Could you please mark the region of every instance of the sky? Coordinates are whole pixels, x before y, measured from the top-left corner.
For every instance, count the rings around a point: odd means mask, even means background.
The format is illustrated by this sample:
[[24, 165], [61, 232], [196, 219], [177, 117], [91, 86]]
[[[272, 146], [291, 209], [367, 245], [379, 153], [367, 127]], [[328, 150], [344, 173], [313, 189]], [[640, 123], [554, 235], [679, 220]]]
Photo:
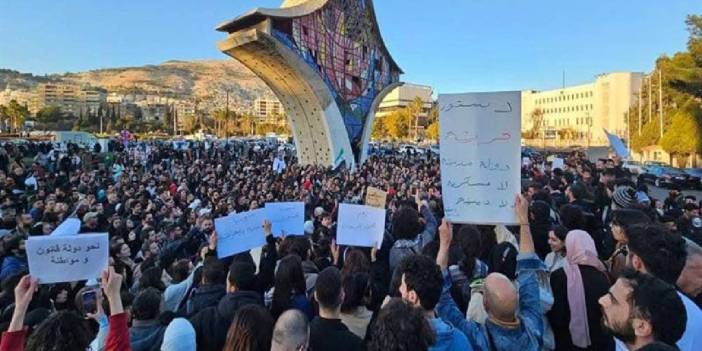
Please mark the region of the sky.
[[[702, 14], [702, 0], [601, 0], [579, 1], [544, 0], [375, 0], [376, 12], [384, 40], [395, 60], [404, 71], [402, 81], [433, 86], [435, 93], [537, 89], [541, 90], [561, 87], [564, 71], [567, 85], [590, 82], [597, 74], [615, 71], [650, 71], [659, 55], [685, 50], [688, 35], [684, 22], [687, 14]], [[72, 72], [93, 69], [157, 64], [168, 60], [229, 59], [217, 49], [215, 44], [226, 35], [213, 29], [220, 23], [231, 19], [255, 7], [278, 7], [282, 0], [0, 0], [0, 67], [37, 74]]]

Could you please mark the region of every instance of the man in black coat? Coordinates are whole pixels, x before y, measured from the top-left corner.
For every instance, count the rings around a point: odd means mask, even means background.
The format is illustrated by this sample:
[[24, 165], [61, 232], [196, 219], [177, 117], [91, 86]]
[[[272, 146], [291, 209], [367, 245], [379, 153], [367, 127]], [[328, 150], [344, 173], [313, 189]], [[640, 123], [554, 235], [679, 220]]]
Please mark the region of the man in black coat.
[[227, 279], [227, 293], [220, 301], [217, 306], [204, 309], [193, 316], [190, 321], [196, 332], [196, 337], [198, 350], [221, 350], [225, 344], [227, 332], [236, 313], [241, 307], [253, 304], [263, 305], [263, 300], [260, 294], [255, 291], [256, 287], [256, 267], [248, 263], [234, 262], [230, 267]]

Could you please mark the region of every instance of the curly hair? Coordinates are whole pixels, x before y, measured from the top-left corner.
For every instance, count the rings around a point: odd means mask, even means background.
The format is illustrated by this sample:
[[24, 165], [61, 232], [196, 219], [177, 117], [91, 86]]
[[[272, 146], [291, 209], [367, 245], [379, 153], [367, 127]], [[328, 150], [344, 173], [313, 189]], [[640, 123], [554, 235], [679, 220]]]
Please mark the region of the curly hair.
[[397, 269], [399, 276], [404, 277], [404, 281], [407, 291], [414, 290], [419, 298], [422, 307], [426, 310], [433, 310], [439, 300], [442, 289], [443, 281], [443, 277], [440, 269], [432, 259], [426, 256], [416, 254], [405, 257], [401, 262]]
[[367, 349], [370, 351], [388, 351], [392, 350], [401, 351], [425, 351], [436, 342], [436, 336], [432, 328], [420, 309], [412, 306], [398, 298], [394, 298], [380, 311], [377, 319], [374, 325], [371, 329], [372, 337]]
[[61, 311], [51, 315], [35, 329], [27, 343], [26, 350], [31, 351], [60, 351], [85, 350], [89, 345], [92, 340], [92, 335], [86, 324], [85, 320], [73, 312]]

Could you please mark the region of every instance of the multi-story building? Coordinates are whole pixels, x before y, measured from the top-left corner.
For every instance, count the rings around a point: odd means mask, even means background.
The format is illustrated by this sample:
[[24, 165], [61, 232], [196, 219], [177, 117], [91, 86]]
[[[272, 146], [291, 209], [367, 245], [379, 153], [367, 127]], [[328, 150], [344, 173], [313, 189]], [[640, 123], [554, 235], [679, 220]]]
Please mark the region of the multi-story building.
[[34, 100], [29, 111], [35, 113], [47, 106], [55, 106], [61, 108], [62, 111], [76, 115], [80, 114], [83, 112], [96, 113], [101, 103], [106, 102], [106, 93], [102, 90], [86, 86], [82, 87], [77, 85], [65, 84], [42, 83], [37, 86], [35, 93]]
[[8, 85], [4, 91], [0, 91], [0, 105], [9, 105], [10, 101], [15, 100], [19, 105], [29, 107], [31, 106], [33, 95], [31, 92], [20, 90], [13, 90]]
[[[641, 89], [643, 74], [635, 72], [615, 72], [597, 76], [594, 82], [580, 85], [545, 91], [522, 91], [522, 132], [527, 133], [532, 131], [537, 132], [531, 136], [535, 139], [552, 139], [569, 140], [574, 144], [592, 146], [604, 146], [609, 144], [604, 129], [623, 138], [627, 138], [628, 119], [628, 112], [631, 106], [635, 104]], [[542, 122], [539, 130], [534, 130], [534, 124], [537, 119], [533, 118], [538, 110], [542, 116]]]
[[427, 86], [412, 84], [404, 84], [394, 89], [386, 95], [386, 96], [381, 102], [376, 113], [376, 118], [381, 118], [386, 116], [393, 112], [406, 107], [418, 97], [423, 101], [423, 108], [419, 117], [426, 118], [433, 105], [433, 90], [431, 87]]
[[283, 107], [280, 101], [276, 99], [266, 98], [257, 98], [254, 102], [254, 117], [261, 119], [266, 119], [276, 115], [283, 115], [284, 113]]

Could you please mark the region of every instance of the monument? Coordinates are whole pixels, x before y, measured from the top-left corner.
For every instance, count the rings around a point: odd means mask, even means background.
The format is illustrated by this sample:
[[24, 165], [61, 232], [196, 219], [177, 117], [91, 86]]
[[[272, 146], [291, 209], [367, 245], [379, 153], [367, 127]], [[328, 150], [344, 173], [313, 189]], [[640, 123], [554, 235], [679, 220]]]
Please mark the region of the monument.
[[336, 166], [345, 161], [347, 166], [359, 164], [365, 160], [376, 109], [386, 94], [401, 84], [399, 78], [402, 71], [389, 53], [382, 39], [371, 0], [285, 0], [279, 9], [258, 8], [218, 26], [217, 30], [228, 33], [228, 37], [218, 43], [218, 49], [241, 62], [267, 83], [283, 104], [294, 138], [300, 163]]

